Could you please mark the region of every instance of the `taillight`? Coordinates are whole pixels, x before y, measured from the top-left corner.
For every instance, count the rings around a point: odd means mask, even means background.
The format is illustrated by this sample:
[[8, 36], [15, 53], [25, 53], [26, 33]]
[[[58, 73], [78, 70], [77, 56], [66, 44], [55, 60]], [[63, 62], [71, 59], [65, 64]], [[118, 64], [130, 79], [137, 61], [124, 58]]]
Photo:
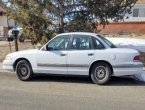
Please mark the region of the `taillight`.
[[134, 61], [139, 61], [140, 60], [140, 56], [138, 55], [139, 56], [135, 56], [133, 60]]

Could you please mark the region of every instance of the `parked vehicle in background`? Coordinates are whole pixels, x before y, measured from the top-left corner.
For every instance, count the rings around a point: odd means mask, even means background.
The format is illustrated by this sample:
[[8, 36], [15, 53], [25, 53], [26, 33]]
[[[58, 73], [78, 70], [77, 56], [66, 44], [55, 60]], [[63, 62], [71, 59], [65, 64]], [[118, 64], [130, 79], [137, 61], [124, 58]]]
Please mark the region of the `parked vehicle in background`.
[[23, 29], [20, 27], [17, 26], [8, 31], [8, 37], [10, 38], [14, 38], [13, 34], [13, 30], [15, 30], [19, 31], [18, 38], [20, 42], [24, 42], [25, 40], [25, 38], [23, 34]]
[[13, 53], [7, 55], [3, 63], [3, 68], [12, 71], [16, 71], [18, 78], [23, 81], [30, 80], [33, 76], [33, 75], [38, 73], [71, 75], [77, 75], [90, 76], [93, 82], [97, 84], [106, 84], [112, 76], [121, 76], [139, 74], [143, 71], [143, 65], [140, 61], [139, 59], [140, 55], [138, 51], [133, 49], [119, 48], [118, 48], [112, 43], [99, 34], [82, 32], [75, 32], [71, 33], [66, 33], [60, 34], [55, 37], [47, 43], [40, 49], [39, 50], [37, 49], [21, 51]]

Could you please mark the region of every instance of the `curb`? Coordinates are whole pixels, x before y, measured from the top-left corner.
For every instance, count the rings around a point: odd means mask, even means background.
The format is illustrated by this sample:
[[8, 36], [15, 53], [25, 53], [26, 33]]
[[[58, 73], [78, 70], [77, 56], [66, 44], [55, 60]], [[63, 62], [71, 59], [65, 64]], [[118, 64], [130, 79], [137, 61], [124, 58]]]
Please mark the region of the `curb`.
[[0, 73], [13, 73], [15, 72], [11, 72], [3, 69], [2, 66], [2, 62], [0, 62]]
[[5, 72], [11, 73], [15, 73], [10, 71], [9, 71], [1, 69], [0, 68], [0, 72], [4, 72], [7, 73]]
[[0, 73], [13, 73], [15, 72], [8, 71], [0, 68]]
[[9, 74], [14, 73], [16, 72], [13, 72], [0, 69], [0, 73], [11, 73]]

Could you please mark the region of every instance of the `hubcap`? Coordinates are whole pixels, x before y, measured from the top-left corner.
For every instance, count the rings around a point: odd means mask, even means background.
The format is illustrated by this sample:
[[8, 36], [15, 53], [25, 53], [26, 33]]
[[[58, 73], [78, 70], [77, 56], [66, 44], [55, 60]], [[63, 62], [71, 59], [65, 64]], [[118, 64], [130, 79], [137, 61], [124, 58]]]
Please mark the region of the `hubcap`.
[[28, 72], [28, 70], [26, 66], [25, 65], [21, 65], [19, 68], [19, 71], [20, 75], [24, 77], [27, 76]]
[[105, 67], [103, 66], [98, 66], [95, 70], [95, 77], [100, 80], [103, 80], [106, 76], [107, 71]]

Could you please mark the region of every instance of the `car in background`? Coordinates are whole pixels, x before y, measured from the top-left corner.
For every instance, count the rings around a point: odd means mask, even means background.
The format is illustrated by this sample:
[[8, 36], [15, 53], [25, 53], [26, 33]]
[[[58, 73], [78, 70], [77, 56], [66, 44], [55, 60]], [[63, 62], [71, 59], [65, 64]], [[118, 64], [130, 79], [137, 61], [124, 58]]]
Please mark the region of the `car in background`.
[[73, 32], [71, 33], [66, 33], [60, 34], [53, 38], [40, 49], [35, 49], [16, 52], [7, 55], [4, 61], [3, 62], [3, 68], [7, 70], [14, 71], [16, 71], [18, 78], [23, 81], [29, 80], [33, 78], [33, 75], [38, 74], [48, 74], [75, 75], [90, 76], [93, 82], [97, 84], [105, 84], [110, 80], [111, 76], [122, 76], [140, 74], [143, 70], [143, 65], [140, 61], [139, 59], [140, 55], [138, 51], [133, 49], [122, 48], [118, 48], [112, 43], [101, 35], [95, 33], [77, 32]]
[[17, 26], [15, 26], [15, 27], [8, 31], [8, 38], [13, 38], [14, 39], [13, 31], [16, 30], [19, 32], [18, 37], [18, 38], [20, 42], [24, 42], [25, 40], [25, 38], [23, 34], [23, 29], [21, 27]]

